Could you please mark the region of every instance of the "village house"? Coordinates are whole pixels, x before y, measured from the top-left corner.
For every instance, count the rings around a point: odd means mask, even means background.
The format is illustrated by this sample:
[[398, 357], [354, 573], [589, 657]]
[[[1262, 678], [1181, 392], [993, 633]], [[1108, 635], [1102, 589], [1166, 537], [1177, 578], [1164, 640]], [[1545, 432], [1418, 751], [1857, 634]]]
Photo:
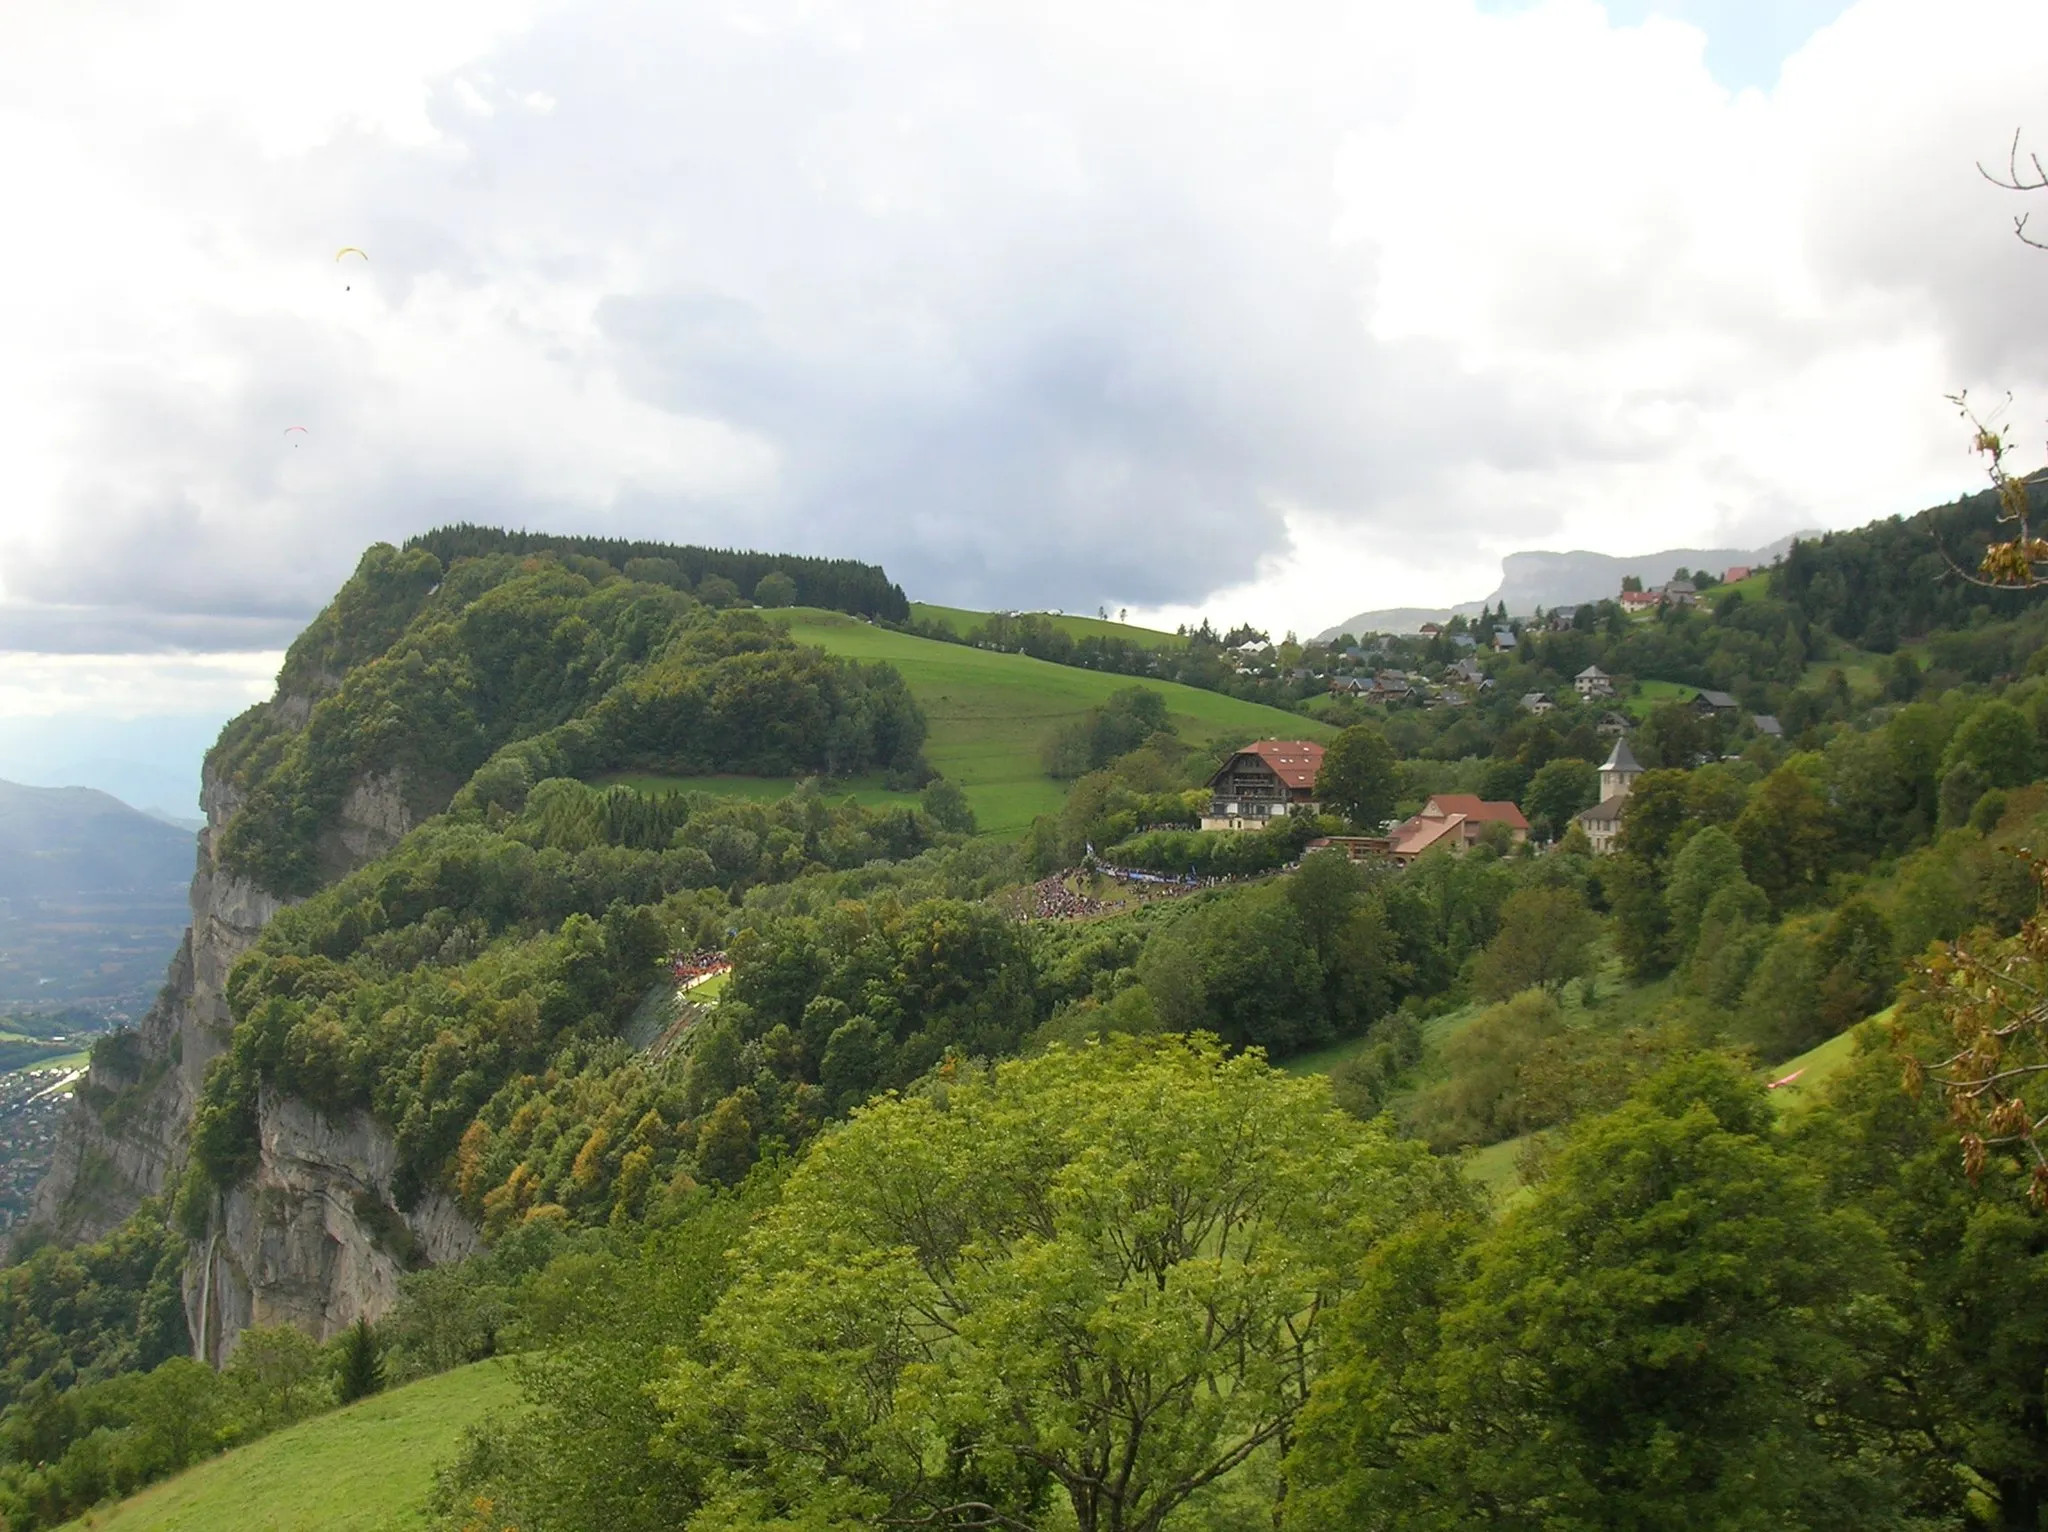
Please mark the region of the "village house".
[[1662, 600], [1657, 592], [1639, 591], [1622, 591], [1618, 598], [1618, 603], [1626, 613], [1633, 614], [1657, 607]]
[[1513, 631], [1506, 629], [1497, 629], [1492, 636], [1492, 646], [1496, 652], [1505, 652], [1515, 650], [1517, 646], [1517, 637]]
[[1226, 760], [1210, 780], [1211, 804], [1199, 823], [1204, 831], [1258, 830], [1289, 814], [1318, 812], [1315, 789], [1324, 754], [1323, 745], [1307, 741], [1262, 740], [1243, 747]]
[[1589, 665], [1574, 678], [1574, 688], [1581, 699], [1608, 698], [1614, 694], [1613, 679], [1596, 665]]
[[1603, 713], [1595, 728], [1597, 734], [1606, 737], [1617, 737], [1626, 734], [1632, 726], [1632, 721], [1624, 714], [1611, 710]]
[[1750, 577], [1753, 572], [1751, 566], [1738, 566], [1729, 567], [1724, 573], [1722, 578], [1724, 583], [1732, 584]]
[[1420, 635], [1426, 638], [1433, 638], [1440, 635], [1443, 631], [1442, 625], [1433, 622], [1425, 622], [1419, 629]]
[[1577, 822], [1584, 830], [1595, 854], [1606, 854], [1612, 851], [1620, 829], [1623, 809], [1633, 783], [1643, 770], [1624, 739], [1617, 739], [1611, 753], [1599, 771], [1600, 803], [1575, 816]]
[[1553, 609], [1548, 615], [1548, 628], [1554, 632], [1562, 632], [1568, 630], [1574, 625], [1578, 608], [1574, 605], [1565, 605]]
[[1783, 730], [1780, 720], [1772, 715], [1757, 714], [1752, 716], [1752, 725], [1759, 735], [1766, 738], [1783, 739]]
[[1484, 673], [1476, 659], [1469, 656], [1461, 659], [1446, 669], [1446, 679], [1450, 682], [1476, 685], [1486, 679]]
[[1486, 825], [1497, 823], [1506, 825], [1516, 843], [1527, 840], [1528, 824], [1517, 805], [1507, 801], [1484, 801], [1471, 794], [1440, 794], [1432, 796], [1417, 815], [1394, 826], [1387, 837], [1369, 837], [1370, 849], [1404, 867], [1426, 852], [1441, 847], [1458, 854], [1477, 843]]
[[1662, 598], [1665, 603], [1680, 607], [1696, 606], [1698, 595], [1694, 582], [1674, 580], [1666, 584], [1661, 591]]
[[1465, 632], [1450, 634], [1450, 641], [1455, 648], [1466, 650], [1472, 650], [1476, 648], [1476, 640], [1472, 634]]
[[1555, 705], [1546, 693], [1533, 692], [1521, 695], [1520, 705], [1524, 710], [1538, 716], [1546, 714], [1555, 710]]
[[1340, 676], [1331, 678], [1328, 684], [1329, 695], [1354, 697], [1363, 696], [1371, 690], [1373, 684], [1369, 679], [1357, 677]]
[[1735, 698], [1723, 691], [1700, 690], [1693, 699], [1693, 709], [1704, 716], [1730, 715], [1739, 711], [1739, 705]]

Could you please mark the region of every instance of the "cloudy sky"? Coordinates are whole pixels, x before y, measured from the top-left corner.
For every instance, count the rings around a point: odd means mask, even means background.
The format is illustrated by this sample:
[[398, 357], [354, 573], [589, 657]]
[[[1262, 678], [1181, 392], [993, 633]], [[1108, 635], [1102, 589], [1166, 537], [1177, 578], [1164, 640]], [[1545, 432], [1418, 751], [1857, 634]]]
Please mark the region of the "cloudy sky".
[[1279, 4], [553, 0], [11, 0], [0, 13], [0, 177], [11, 215], [0, 275], [0, 734], [10, 718], [222, 716], [265, 690], [279, 650], [371, 543], [456, 519], [783, 548], [877, 559], [916, 597], [973, 605], [1127, 608], [1169, 621], [1200, 613], [1310, 631], [1364, 608], [1481, 596], [1513, 549], [1744, 544], [1947, 500], [1976, 481], [1945, 392], [2011, 393], [2031, 467], [2048, 422], [2048, 259], [2010, 237], [2017, 200], [1977, 176], [2021, 128], [2048, 150], [2048, 7], [2035, 0], [1300, 0]]

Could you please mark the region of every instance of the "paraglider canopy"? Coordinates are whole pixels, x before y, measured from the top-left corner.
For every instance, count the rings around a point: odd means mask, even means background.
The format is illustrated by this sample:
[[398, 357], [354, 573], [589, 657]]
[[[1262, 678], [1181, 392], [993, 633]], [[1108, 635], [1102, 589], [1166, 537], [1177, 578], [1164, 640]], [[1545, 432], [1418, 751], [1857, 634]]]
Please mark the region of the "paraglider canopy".
[[[345, 256], [354, 255], [368, 262], [367, 253], [358, 247], [346, 246], [337, 250], [334, 258], [336, 262], [341, 262]], [[345, 284], [345, 291], [352, 291], [352, 284]]]
[[[307, 428], [301, 425], [294, 425], [284, 428], [284, 433], [289, 439], [293, 433], [309, 434]], [[298, 444], [295, 440], [292, 444], [296, 447]]]

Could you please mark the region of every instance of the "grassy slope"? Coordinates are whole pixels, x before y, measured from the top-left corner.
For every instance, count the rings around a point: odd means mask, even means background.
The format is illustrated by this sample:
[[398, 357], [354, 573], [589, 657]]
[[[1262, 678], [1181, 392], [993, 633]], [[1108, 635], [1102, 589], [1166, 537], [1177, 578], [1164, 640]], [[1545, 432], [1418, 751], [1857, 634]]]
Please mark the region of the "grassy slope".
[[[1109, 620], [1066, 614], [1035, 613], [1030, 615], [1043, 617], [1056, 629], [1078, 640], [1086, 637], [1119, 638], [1146, 648], [1183, 648], [1187, 642], [1185, 636]], [[911, 603], [912, 622], [940, 624], [963, 636], [984, 623], [991, 613], [920, 603]]]
[[1675, 682], [1653, 678], [1639, 681], [1634, 689], [1622, 703], [1622, 710], [1639, 719], [1647, 719], [1652, 709], [1659, 704], [1673, 700], [1686, 701], [1696, 695], [1697, 688]]
[[1768, 1079], [1776, 1080], [1799, 1071], [1801, 1078], [1776, 1089], [1772, 1099], [1781, 1113], [1797, 1113], [1817, 1100], [1834, 1077], [1843, 1071], [1856, 1056], [1859, 1040], [1875, 1032], [1892, 1015], [1889, 1008], [1797, 1057], [1762, 1071]]
[[851, 658], [888, 661], [901, 672], [931, 724], [926, 753], [935, 769], [962, 784], [985, 832], [1020, 833], [1036, 815], [1058, 811], [1066, 788], [1043, 775], [1039, 750], [1052, 731], [1125, 687], [1139, 683], [1165, 694], [1170, 716], [1182, 737], [1194, 743], [1262, 737], [1327, 738], [1331, 727], [1300, 715], [1177, 684], [1112, 675], [908, 636], [827, 611], [797, 609], [769, 614], [787, 623], [796, 639]]
[[71, 1524], [67, 1532], [336, 1532], [417, 1532], [427, 1526], [423, 1508], [436, 1467], [452, 1454], [466, 1428], [517, 1397], [509, 1366], [496, 1360], [467, 1367], [400, 1388], [311, 1420], [219, 1457]]
[[[1823, 1096], [1827, 1084], [1855, 1058], [1859, 1042], [1890, 1017], [1888, 1009], [1797, 1057], [1759, 1070], [1759, 1078], [1770, 1082], [1797, 1073], [1800, 1078], [1778, 1088], [1771, 1097], [1780, 1114], [1795, 1115]], [[1502, 1207], [1510, 1206], [1522, 1190], [1516, 1161], [1529, 1139], [1525, 1136], [1462, 1152], [1466, 1173], [1493, 1192]], [[1476, 1002], [1431, 1019], [1423, 1028], [1425, 1055], [1412, 1076], [1418, 1085], [1440, 1076], [1439, 1054], [1445, 1042], [1473, 1020], [1486, 1008]], [[1290, 1074], [1326, 1073], [1370, 1046], [1367, 1038], [1353, 1038], [1282, 1061], [1278, 1067]], [[1669, 988], [1670, 979], [1648, 986], [1626, 987], [1616, 955], [1605, 951], [1598, 983], [1610, 1005], [1625, 992], [1640, 1003], [1648, 994]], [[1567, 1023], [1577, 1023], [1585, 1016], [1574, 989], [1568, 989], [1564, 1001]]]

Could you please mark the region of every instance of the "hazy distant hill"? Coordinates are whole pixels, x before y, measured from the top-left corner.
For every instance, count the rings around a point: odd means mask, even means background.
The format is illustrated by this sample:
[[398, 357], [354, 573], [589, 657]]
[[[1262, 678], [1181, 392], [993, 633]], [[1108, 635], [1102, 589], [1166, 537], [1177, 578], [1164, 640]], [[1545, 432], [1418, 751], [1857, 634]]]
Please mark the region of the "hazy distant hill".
[[0, 781], [0, 897], [27, 898], [129, 892], [157, 895], [167, 886], [181, 894], [193, 872], [193, 835], [132, 808], [108, 794], [90, 788], [37, 788]]
[[163, 965], [175, 950], [188, 915], [185, 891], [194, 866], [194, 837], [94, 789], [26, 787], [0, 780], [0, 1001], [86, 1002], [124, 1010], [136, 1010], [160, 982]]
[[1342, 633], [1413, 632], [1426, 622], [1442, 622], [1457, 614], [1473, 616], [1504, 601], [1511, 615], [1526, 616], [1535, 610], [1615, 596], [1624, 577], [1635, 575], [1647, 586], [1662, 585], [1679, 568], [1720, 572], [1732, 565], [1767, 566], [1798, 538], [1819, 535], [1806, 532], [1786, 536], [1760, 549], [1672, 549], [1632, 556], [1619, 556], [1580, 550], [1563, 553], [1540, 551], [1517, 552], [1504, 558], [1501, 584], [1484, 600], [1441, 609], [1404, 608], [1364, 611], [1318, 634], [1324, 641]]
[[197, 799], [201, 762], [228, 719], [224, 712], [120, 719], [80, 713], [10, 718], [0, 732], [0, 779], [19, 783], [96, 788], [140, 810], [171, 821], [198, 825]]

